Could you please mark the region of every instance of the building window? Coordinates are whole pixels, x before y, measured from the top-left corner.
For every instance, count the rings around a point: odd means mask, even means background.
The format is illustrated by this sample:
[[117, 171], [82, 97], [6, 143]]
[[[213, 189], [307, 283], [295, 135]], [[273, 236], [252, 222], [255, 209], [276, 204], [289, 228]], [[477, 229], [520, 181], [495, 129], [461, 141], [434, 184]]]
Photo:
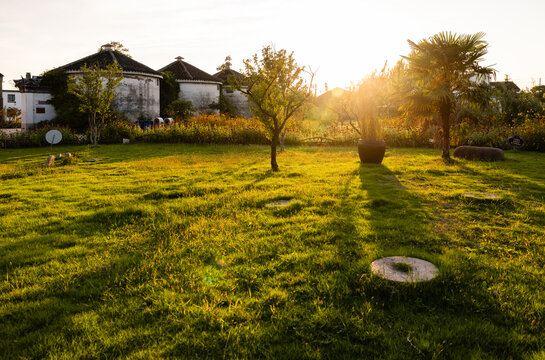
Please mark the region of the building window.
[[227, 92], [225, 93], [232, 93], [234, 92], [233, 88], [229, 87], [226, 87], [225, 91]]
[[8, 94], [7, 98], [7, 102], [10, 103], [15, 103], [15, 94]]
[[45, 114], [45, 108], [41, 107], [37, 107], [36, 109], [36, 113], [39, 114]]
[[47, 105], [51, 104], [51, 100], [39, 100], [38, 103], [40, 105]]

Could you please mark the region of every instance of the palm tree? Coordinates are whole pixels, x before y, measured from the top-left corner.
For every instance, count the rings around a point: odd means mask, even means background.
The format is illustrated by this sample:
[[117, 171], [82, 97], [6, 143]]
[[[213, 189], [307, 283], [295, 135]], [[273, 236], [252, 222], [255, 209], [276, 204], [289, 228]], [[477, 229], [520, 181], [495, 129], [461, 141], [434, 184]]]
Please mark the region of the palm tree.
[[488, 43], [481, 39], [486, 35], [481, 32], [471, 35], [442, 32], [416, 43], [408, 39], [411, 50], [409, 56], [401, 56], [408, 61], [407, 73], [411, 82], [411, 86], [406, 97], [405, 109], [421, 114], [438, 114], [440, 122], [442, 143], [442, 158], [450, 160], [450, 131], [451, 119], [460, 103], [474, 103], [483, 99], [477, 96], [483, 80], [496, 73], [491, 67], [480, 67], [479, 63], [487, 52]]

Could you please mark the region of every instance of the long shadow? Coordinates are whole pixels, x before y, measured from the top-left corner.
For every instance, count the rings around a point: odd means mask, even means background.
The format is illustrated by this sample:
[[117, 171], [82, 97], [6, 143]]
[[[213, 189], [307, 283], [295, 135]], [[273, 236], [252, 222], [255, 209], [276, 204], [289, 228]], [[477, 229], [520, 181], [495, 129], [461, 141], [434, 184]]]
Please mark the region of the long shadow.
[[122, 279], [130, 268], [138, 267], [140, 260], [136, 257], [123, 256], [108, 262], [107, 265], [75, 272], [66, 277], [57, 277], [51, 281], [31, 287], [26, 291], [13, 295], [8, 303], [13, 310], [0, 316], [0, 346], [3, 358], [47, 358], [52, 354], [64, 351], [76, 353], [87, 352], [86, 358], [108, 358], [116, 354], [122, 354], [126, 356], [148, 341], [148, 335], [135, 335], [120, 342], [109, 341], [103, 336], [109, 333], [108, 320], [102, 324], [102, 315], [113, 316], [112, 311], [119, 311], [118, 316], [123, 319], [123, 328], [137, 328], [143, 324], [152, 328], [160, 321], [161, 316], [154, 316], [147, 310], [147, 305], [141, 297], [131, 299], [125, 293], [129, 288]]
[[[456, 260], [445, 259], [442, 253], [445, 249], [438, 236], [432, 230], [432, 218], [433, 204], [404, 188], [392, 171], [383, 165], [362, 165], [348, 179], [339, 195], [341, 206], [327, 226], [335, 234], [332, 240], [336, 248], [336, 272], [328, 281], [335, 295], [335, 307], [358, 309], [368, 313], [361, 320], [369, 326], [378, 326], [378, 331], [362, 331], [357, 323], [351, 323], [352, 328], [345, 331], [349, 342], [360, 356], [382, 357], [394, 348], [401, 358], [431, 358], [444, 351], [447, 340], [452, 349], [473, 354], [487, 353], [493, 357], [505, 356], [504, 350], [512, 354], [527, 350], [525, 342], [517, 341], [507, 344], [503, 338], [490, 331], [489, 324], [504, 331], [521, 321], [514, 315], [506, 315], [502, 308], [503, 304], [484, 287], [478, 285], [489, 269], [478, 263], [459, 256]], [[402, 284], [388, 281], [370, 274], [369, 263], [376, 258], [390, 255], [405, 255], [423, 258], [436, 264], [440, 269], [440, 275], [432, 281], [416, 284]], [[474, 337], [472, 331], [487, 333], [489, 337]], [[332, 322], [323, 327], [333, 331], [339, 331]], [[414, 342], [410, 338], [423, 339], [426, 344]], [[451, 328], [441, 336], [441, 329]], [[488, 322], [481, 320], [484, 312]]]

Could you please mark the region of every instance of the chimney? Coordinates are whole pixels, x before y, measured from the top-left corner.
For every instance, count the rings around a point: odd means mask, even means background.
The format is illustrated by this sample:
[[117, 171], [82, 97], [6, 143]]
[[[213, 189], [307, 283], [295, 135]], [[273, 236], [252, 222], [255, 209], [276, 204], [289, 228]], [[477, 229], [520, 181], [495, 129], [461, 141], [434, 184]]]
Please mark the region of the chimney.
[[26, 74], [26, 79], [29, 80], [31, 79], [31, 74], [32, 73], [28, 72]]

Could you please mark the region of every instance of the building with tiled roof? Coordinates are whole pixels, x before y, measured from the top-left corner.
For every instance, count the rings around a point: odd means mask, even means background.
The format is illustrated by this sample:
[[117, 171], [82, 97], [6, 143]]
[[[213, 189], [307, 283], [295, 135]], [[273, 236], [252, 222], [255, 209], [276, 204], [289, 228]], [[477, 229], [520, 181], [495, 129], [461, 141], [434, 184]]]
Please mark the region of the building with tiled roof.
[[207, 73], [184, 61], [183, 57], [177, 56], [175, 61], [158, 70], [158, 72], [171, 72], [179, 85], [180, 89], [179, 95], [179, 99], [192, 102], [194, 107], [201, 112], [214, 112], [210, 106], [219, 102], [220, 87], [222, 80]]
[[513, 82], [508, 80], [504, 81], [494, 82], [490, 82], [490, 86], [499, 90], [504, 91], [509, 91], [520, 92], [521, 89]]
[[81, 74], [81, 69], [85, 64], [89, 67], [96, 66], [103, 68], [116, 62], [123, 72], [123, 78], [116, 90], [117, 95], [112, 104], [115, 109], [124, 114], [131, 120], [135, 121], [140, 117], [151, 119], [159, 116], [160, 106], [160, 81], [162, 74], [122, 53], [114, 50], [110, 44], [107, 44], [102, 46], [100, 51], [96, 53], [59, 67], [64, 69], [67, 74], [76, 75]]
[[221, 90], [224, 97], [236, 110], [236, 116], [251, 117], [252, 115], [249, 106], [248, 100], [246, 96], [238, 90], [234, 89], [229, 83], [229, 79], [233, 77], [242, 82], [244, 81], [244, 75], [230, 68], [230, 63], [224, 68], [212, 76], [222, 79], [222, 85]]

